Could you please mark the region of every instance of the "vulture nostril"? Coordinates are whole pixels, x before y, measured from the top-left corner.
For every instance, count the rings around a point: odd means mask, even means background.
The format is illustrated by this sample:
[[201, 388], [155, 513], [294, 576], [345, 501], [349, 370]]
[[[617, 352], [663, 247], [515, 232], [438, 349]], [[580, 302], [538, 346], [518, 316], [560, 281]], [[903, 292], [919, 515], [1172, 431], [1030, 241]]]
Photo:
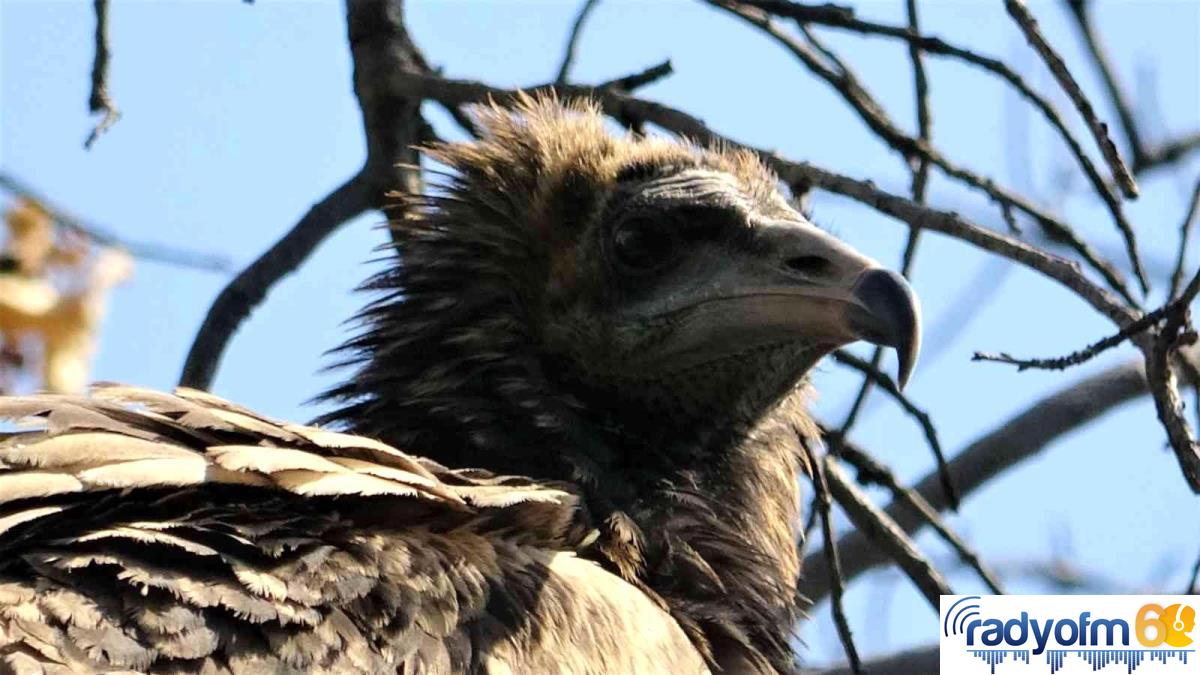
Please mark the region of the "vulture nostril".
[[785, 266], [791, 271], [810, 276], [822, 276], [827, 274], [832, 271], [833, 265], [830, 261], [822, 257], [814, 255], [805, 255], [790, 258], [784, 261]]

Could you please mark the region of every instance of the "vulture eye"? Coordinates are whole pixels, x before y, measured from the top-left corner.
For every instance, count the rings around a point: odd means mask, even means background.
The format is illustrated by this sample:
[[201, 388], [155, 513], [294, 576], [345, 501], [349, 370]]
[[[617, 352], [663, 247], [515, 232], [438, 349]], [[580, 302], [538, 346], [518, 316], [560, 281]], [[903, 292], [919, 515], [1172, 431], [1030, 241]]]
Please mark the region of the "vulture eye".
[[645, 217], [634, 217], [621, 222], [615, 229], [612, 236], [612, 250], [617, 263], [628, 272], [645, 273], [662, 267], [672, 260], [676, 251], [676, 241], [674, 229], [667, 223]]

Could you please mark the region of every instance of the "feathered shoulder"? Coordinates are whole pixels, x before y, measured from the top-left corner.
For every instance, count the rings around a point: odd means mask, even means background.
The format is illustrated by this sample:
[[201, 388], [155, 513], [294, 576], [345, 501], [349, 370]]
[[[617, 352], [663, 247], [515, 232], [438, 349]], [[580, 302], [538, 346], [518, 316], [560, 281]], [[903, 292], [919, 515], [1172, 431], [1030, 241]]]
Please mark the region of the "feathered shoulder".
[[[48, 395], [0, 398], [0, 417], [24, 427], [0, 434], [0, 672], [88, 672], [98, 669], [230, 672], [464, 672], [547, 667], [547, 640], [576, 647], [572, 657], [581, 668], [617, 648], [639, 621], [651, 616], [663, 625], [664, 646], [686, 655], [687, 641], [653, 598], [572, 553], [590, 539], [571, 487], [442, 466], [368, 438], [276, 421], [201, 391], [180, 389], [174, 395], [118, 385], [101, 385], [88, 397]], [[598, 625], [581, 624], [578, 614], [586, 610]], [[633, 615], [612, 605], [632, 602]]]

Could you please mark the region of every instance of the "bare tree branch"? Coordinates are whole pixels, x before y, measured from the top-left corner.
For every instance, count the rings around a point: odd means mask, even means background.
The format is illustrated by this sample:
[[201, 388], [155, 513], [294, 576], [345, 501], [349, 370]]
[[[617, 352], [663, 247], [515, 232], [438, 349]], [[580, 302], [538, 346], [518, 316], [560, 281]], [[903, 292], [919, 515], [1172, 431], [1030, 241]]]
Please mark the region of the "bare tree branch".
[[893, 472], [878, 462], [862, 449], [842, 438], [834, 438], [829, 441], [838, 446], [836, 454], [857, 469], [859, 482], [865, 484], [876, 484], [887, 488], [892, 494], [894, 500], [921, 516], [950, 547], [956, 552], [963, 563], [975, 571], [992, 593], [1001, 594], [1005, 593], [995, 573], [988, 569], [977, 553], [949, 528], [938, 512], [917, 492], [901, 485]]
[[811, 446], [806, 435], [796, 433], [802, 448], [806, 454], [808, 463], [811, 468], [811, 476], [814, 490], [813, 503], [814, 513], [820, 516], [825, 558], [828, 562], [829, 586], [832, 592], [831, 609], [832, 616], [852, 671], [856, 673], [862, 672], [860, 660], [844, 610], [842, 600], [844, 588], [832, 520], [830, 488], [826, 479], [824, 463]]
[[[786, 1], [742, 0], [742, 4], [755, 6], [776, 15], [791, 18], [802, 24], [810, 22], [867, 35], [902, 39], [930, 54], [953, 58], [978, 67], [1003, 79], [1042, 114], [1064, 141], [1096, 191], [1108, 208], [1119, 230], [1131, 229], [1120, 202], [1067, 126], [1061, 115], [1047, 98], [1037, 93], [1011, 68], [999, 60], [978, 54], [968, 49], [951, 44], [938, 37], [924, 36], [911, 26], [905, 28], [857, 19], [852, 12], [814, 15], [796, 10], [796, 4]], [[1000, 206], [1006, 221], [1015, 232], [1017, 228], [1012, 215], [1013, 203], [1001, 201]], [[1042, 226], [1053, 240], [1062, 241], [1053, 224], [1042, 222]]]
[[1124, 327], [1116, 333], [1106, 337], [1080, 350], [1062, 357], [1020, 359], [1003, 352], [999, 353], [975, 352], [971, 361], [987, 361], [1015, 365], [1020, 372], [1028, 369], [1061, 370], [1084, 363], [1104, 352], [1140, 334], [1170, 316], [1187, 307], [1191, 298], [1180, 297], [1145, 315]]
[[[929, 100], [929, 89], [920, 46], [910, 40], [909, 53], [913, 68], [914, 94], [919, 140], [927, 144], [931, 143], [932, 121]], [[925, 202], [931, 163], [927, 157], [909, 161], [912, 175], [910, 194], [913, 201], [920, 203]], [[842, 437], [848, 437], [872, 390], [873, 378], [866, 375], [838, 433]], [[910, 278], [922, 230], [910, 228], [901, 263], [901, 274]], [[909, 31], [914, 34], [920, 33], [916, 0], [906, 0]], [[878, 375], [884, 352], [883, 347], [875, 347], [868, 367]], [[935, 451], [939, 467], [945, 467], [939, 447]]]
[[1185, 476], [1193, 486], [1200, 481], [1200, 449], [1182, 412], [1182, 404], [1178, 390], [1174, 370], [1170, 365], [1171, 358], [1178, 348], [1194, 344], [1197, 340], [1197, 333], [1189, 328], [1185, 331], [1190, 315], [1189, 306], [1200, 291], [1200, 271], [1197, 272], [1175, 302], [1163, 326], [1149, 347], [1145, 350], [1147, 357], [1146, 372], [1158, 416], [1167, 432], [1168, 438]]
[[233, 265], [226, 256], [185, 249], [157, 243], [124, 240], [113, 233], [111, 229], [86, 222], [66, 211], [26, 184], [5, 172], [0, 171], [0, 188], [13, 194], [37, 202], [52, 218], [60, 226], [78, 233], [91, 240], [103, 245], [121, 248], [127, 251], [137, 259], [213, 272], [228, 273]]
[[947, 582], [928, 559], [919, 552], [908, 535], [890, 515], [878, 507], [858, 488], [851, 482], [831, 454], [824, 457], [824, 472], [830, 491], [840, 506], [857, 528], [856, 534], [862, 534], [873, 542], [883, 554], [894, 560], [924, 596], [934, 610], [938, 610], [940, 595], [954, 594]]
[[[1087, 377], [1033, 403], [1022, 412], [970, 444], [949, 463], [951, 475], [964, 496], [972, 494], [975, 490], [1019, 463], [1041, 452], [1062, 436], [1100, 417], [1119, 405], [1147, 393], [1149, 389], [1142, 360], [1136, 358]], [[861, 533], [850, 533], [838, 542], [842, 557], [843, 574], [849, 580], [873, 567], [889, 562], [887, 556]], [[807, 572], [798, 589], [800, 594], [814, 604], [826, 596], [828, 591], [823, 581], [824, 561], [810, 554], [805, 559], [803, 567]], [[913, 488], [935, 509], [943, 510], [949, 505], [939, 477], [936, 472], [924, 476]], [[906, 532], [914, 533], [924, 525], [924, 520], [901, 504], [891, 504], [887, 511]]]
[[1134, 115], [1134, 109], [1117, 78], [1116, 73], [1094, 28], [1091, 19], [1091, 0], [1064, 0], [1083, 41], [1103, 81], [1111, 103], [1116, 111], [1133, 156], [1132, 169], [1135, 175], [1156, 167], [1172, 163], [1200, 147], [1200, 130], [1152, 148], [1145, 143]]
[[91, 76], [91, 87], [88, 106], [91, 113], [103, 113], [103, 116], [86, 138], [84, 144], [85, 149], [90, 150], [96, 140], [117, 122], [121, 115], [108, 90], [108, 78], [110, 55], [108, 35], [108, 18], [109, 0], [94, 0], [94, 11], [96, 19], [96, 26], [94, 39], [95, 51]]
[[600, 89], [613, 89], [617, 91], [628, 93], [650, 84], [670, 75], [674, 72], [671, 60], [666, 60], [639, 72], [605, 81], [596, 87]]
[[1145, 171], [1174, 163], [1187, 155], [1200, 148], [1200, 131], [1195, 131], [1145, 150], [1141, 158], [1140, 164], [1135, 164], [1135, 170]]
[[567, 83], [568, 79], [576, 54], [578, 43], [582, 34], [582, 29], [594, 8], [599, 4], [599, 0], [585, 0], [576, 16], [571, 29], [560, 66], [554, 83], [559, 85]]
[[1200, 565], [1200, 556], [1198, 556], [1193, 566], [1189, 582], [1185, 593], [1189, 595], [1194, 595], [1200, 592]]
[[386, 193], [396, 189], [412, 194], [422, 191], [417, 146], [427, 129], [420, 115], [421, 98], [403, 96], [383, 86], [391, 72], [430, 73], [431, 69], [408, 34], [403, 21], [403, 0], [347, 0], [348, 33], [354, 65], [354, 90], [361, 108], [368, 154], [363, 169], [318, 203], [286, 234], [223, 289], [210, 308], [184, 363], [180, 384], [200, 389], [209, 389], [225, 349], [236, 330], [279, 280], [297, 269], [326, 237], [347, 221], [368, 210], [382, 207]]
[[180, 385], [203, 389], [210, 388], [224, 351], [231, 337], [254, 308], [262, 302], [270, 288], [284, 276], [297, 268], [325, 238], [341, 225], [372, 207], [372, 182], [359, 173], [312, 207], [290, 231], [243, 271], [221, 291], [209, 311], [188, 354], [180, 379]]
[[[991, 178], [979, 175], [953, 163], [939, 151], [926, 143], [908, 136], [896, 127], [882, 107], [865, 89], [856, 76], [837, 60], [835, 64], [824, 63], [812, 47], [800, 42], [778, 28], [770, 19], [756, 9], [731, 0], [706, 0], [711, 4], [728, 12], [763, 31], [800, 60], [807, 68], [834, 88], [877, 136], [908, 160], [915, 158], [927, 159], [949, 176], [985, 193], [997, 203], [1016, 209], [1028, 215], [1054, 240], [1070, 247], [1103, 276], [1108, 284], [1132, 305], [1136, 306], [1137, 302], [1126, 287], [1119, 271], [1067, 225], [1023, 196], [998, 184]], [[1113, 218], [1123, 222], [1124, 217], [1117, 202]], [[829, 51], [817, 43], [821, 51]], [[1126, 223], [1121, 229], [1130, 229]]]
[[1190, 236], [1197, 219], [1200, 218], [1200, 180], [1197, 181], [1180, 227], [1180, 238], [1178, 246], [1177, 257], [1171, 274], [1168, 298], [1175, 298], [1182, 284], [1186, 257]]
[[[1093, 106], [1084, 93], [1062, 59], [1042, 34], [1035, 19], [1022, 0], [1006, 0], [1005, 8], [1021, 29], [1029, 43], [1040, 56], [1083, 118], [1114, 175], [1114, 179], [1129, 199], [1137, 197], [1139, 190], [1135, 179], [1122, 159], [1116, 146], [1108, 135], [1107, 125], [1100, 121]], [[1132, 253], [1132, 232], [1124, 232], [1135, 267], [1139, 266], [1137, 259]]]
[[[854, 369], [864, 375], [864, 379], [882, 388], [908, 415], [916, 420], [921, 427], [927, 442], [934, 455], [937, 467], [943, 478], [943, 487], [949, 497], [953, 509], [957, 509], [958, 495], [946, 469], [946, 461], [935, 427], [929, 414], [911, 402], [900, 390], [893, 380], [872, 365], [845, 350], [837, 350], [830, 355], [836, 362]], [[834, 434], [839, 440], [846, 437], [845, 426]]]

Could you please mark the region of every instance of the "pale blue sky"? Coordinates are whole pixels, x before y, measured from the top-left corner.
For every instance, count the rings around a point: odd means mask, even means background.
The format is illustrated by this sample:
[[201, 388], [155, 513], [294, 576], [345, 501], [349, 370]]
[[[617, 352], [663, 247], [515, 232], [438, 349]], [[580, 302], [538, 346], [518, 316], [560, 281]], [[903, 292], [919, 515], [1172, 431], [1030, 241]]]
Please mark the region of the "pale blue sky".
[[[321, 197], [356, 170], [365, 155], [358, 111], [352, 95], [342, 5], [334, 2], [115, 2], [111, 10], [112, 92], [125, 117], [87, 153], [80, 146], [92, 123], [86, 111], [94, 15], [88, 2], [0, 0], [0, 166], [74, 211], [131, 239], [172, 242], [227, 254], [240, 266], [257, 256]], [[1186, 489], [1148, 401], [1142, 400], [1110, 415], [973, 495], [954, 522], [990, 560], [1042, 560], [1069, 533], [1075, 563], [1135, 586], [1156, 579], [1178, 590], [1199, 547], [1196, 500]], [[721, 133], [904, 191], [908, 179], [900, 158], [881, 146], [835, 96], [777, 47], [730, 17], [695, 3], [608, 1], [596, 10], [580, 47], [575, 76], [585, 83], [625, 75], [670, 57], [677, 73], [641, 93], [698, 114]], [[918, 370], [908, 392], [934, 415], [944, 444], [951, 453], [1042, 394], [1134, 354], [1126, 347], [1064, 374], [1028, 372], [968, 361], [975, 349], [1048, 356], [1068, 352], [1113, 330], [1080, 301], [1036, 273], [1016, 270], [993, 277], [999, 290], [950, 345]], [[367, 274], [381, 216], [371, 214], [348, 225], [319, 249], [309, 264], [281, 284], [233, 340], [214, 390], [276, 416], [307, 419], [318, 411], [302, 402], [336, 380], [321, 354], [347, 335], [342, 324], [363, 301], [349, 292]], [[1086, 193], [1063, 197], [1052, 187], [1068, 162], [1062, 144], [993, 79], [951, 61], [929, 59], [935, 141], [957, 161], [1036, 194], [1119, 261], [1124, 259], [1108, 216]], [[540, 83], [554, 75], [576, 2], [411, 2], [409, 27], [430, 59], [452, 76], [479, 78], [503, 86]], [[1200, 126], [1200, 2], [1099, 2], [1098, 23], [1153, 139]], [[131, 282], [116, 292], [93, 376], [157, 387], [172, 386], [197, 326], [224, 277], [143, 262]], [[892, 575], [868, 577], [850, 590], [850, 619], [867, 654], [935, 640], [937, 616]], [[1003, 11], [1002, 2], [922, 2], [925, 30], [1018, 64], [1040, 91], [1053, 91], [1052, 82]], [[946, 316], [954, 299], [984, 268], [987, 259], [965, 244], [930, 234], [922, 246], [913, 280], [928, 317], [927, 345], [969, 316]], [[1169, 268], [1184, 200], [1200, 170], [1200, 154], [1177, 171], [1146, 176], [1140, 199], [1128, 209], [1154, 269]], [[899, 44], [822, 30], [901, 125], [913, 126], [908, 56]], [[887, 403], [874, 404], [853, 437], [911, 479], [932, 466], [917, 426]], [[886, 264], [897, 264], [905, 229], [846, 200], [818, 195], [814, 219]], [[857, 382], [828, 364], [817, 373], [818, 413], [840, 421]], [[1000, 229], [1004, 225], [985, 201], [936, 177], [931, 201]], [[1059, 4], [1035, 3], [1031, 7], [1072, 65], [1084, 61]], [[841, 657], [824, 605], [804, 633], [815, 661]], [[862, 2], [862, 15], [901, 24], [903, 2]], [[970, 575], [954, 574], [956, 591], [982, 590]], [[1090, 69], [1075, 68], [1087, 91], [1100, 92]], [[1066, 101], [1054, 95], [1074, 129], [1081, 127]], [[438, 110], [430, 112], [444, 134], [455, 134]], [[919, 542], [943, 557], [941, 546], [922, 536]], [[1032, 142], [1010, 148], [1026, 127]]]

